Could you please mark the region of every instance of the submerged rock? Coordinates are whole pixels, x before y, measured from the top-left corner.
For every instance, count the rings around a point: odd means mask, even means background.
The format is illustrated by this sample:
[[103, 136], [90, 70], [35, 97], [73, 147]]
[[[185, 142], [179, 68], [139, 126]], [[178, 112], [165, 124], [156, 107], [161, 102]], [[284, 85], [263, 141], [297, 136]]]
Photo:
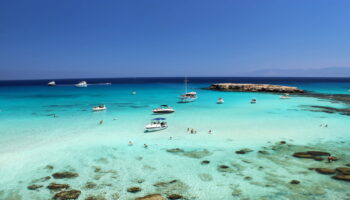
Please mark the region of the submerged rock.
[[350, 168], [344, 167], [339, 167], [335, 169], [337, 170], [336, 171], [340, 172], [342, 174], [346, 175], [350, 175]]
[[253, 150], [246, 148], [239, 150], [234, 153], [238, 154], [245, 154], [253, 151]]
[[100, 195], [96, 196], [90, 196], [84, 199], [87, 200], [105, 200], [107, 199], [103, 196]]
[[141, 188], [137, 187], [131, 187], [127, 189], [127, 192], [134, 193], [142, 191], [141, 190]]
[[308, 151], [305, 153], [307, 153], [313, 156], [330, 156], [331, 154], [327, 152], [317, 151]]
[[165, 200], [165, 198], [164, 198], [159, 194], [150, 194], [152, 195], [148, 195], [143, 197], [136, 198], [135, 200]]
[[51, 175], [56, 179], [72, 178], [78, 177], [79, 176], [78, 173], [72, 172], [58, 172]]
[[203, 165], [209, 164], [211, 162], [207, 160], [204, 160], [200, 163]]
[[111, 196], [113, 200], [119, 200], [120, 196], [119, 193], [113, 193], [115, 194], [111, 194], [113, 195]]
[[202, 174], [198, 174], [198, 176], [201, 180], [206, 182], [211, 181], [213, 180], [212, 176], [209, 174], [204, 173]]
[[54, 169], [54, 166], [51, 165], [48, 165], [43, 169], [52, 170]]
[[67, 184], [50, 183], [47, 187], [47, 188], [51, 190], [55, 190], [68, 189], [70, 186]]
[[174, 148], [172, 149], [168, 149], [165, 151], [172, 153], [184, 152], [184, 150], [179, 148]]
[[294, 157], [303, 158], [313, 159], [314, 157], [314, 156], [305, 152], [297, 152], [293, 154]]
[[219, 172], [233, 172], [233, 168], [232, 170], [229, 166], [225, 165], [219, 165], [217, 169]]
[[175, 148], [173, 149], [167, 149], [166, 151], [170, 153], [174, 153], [174, 154], [188, 157], [195, 158], [201, 158], [205, 157], [212, 154], [210, 153], [212, 152], [207, 151], [209, 150], [203, 149], [187, 151], [184, 150], [179, 148]]
[[27, 187], [29, 190], [36, 190], [44, 186], [42, 185], [38, 185], [34, 184]]
[[96, 188], [97, 184], [93, 182], [87, 182], [84, 187], [87, 189], [92, 189]]
[[292, 180], [291, 182], [290, 180], [290, 184], [300, 184], [300, 181], [296, 180]]
[[336, 172], [336, 170], [327, 168], [317, 168], [315, 169], [318, 173], [325, 174], [335, 174]]
[[32, 180], [32, 183], [44, 182], [52, 178], [49, 176], [45, 176], [47, 177], [44, 177], [37, 179]]
[[64, 200], [76, 199], [80, 196], [81, 192], [82, 191], [76, 190], [69, 190], [67, 191], [63, 191], [55, 194], [53, 198], [53, 199]]
[[173, 200], [182, 199], [183, 197], [183, 196], [176, 194], [171, 194], [170, 196], [169, 194], [167, 198], [171, 200]]
[[333, 179], [341, 180], [348, 181], [350, 182], [350, 175], [339, 174], [335, 176], [332, 176]]
[[258, 153], [266, 155], [270, 153], [269, 152], [264, 150], [259, 150]]

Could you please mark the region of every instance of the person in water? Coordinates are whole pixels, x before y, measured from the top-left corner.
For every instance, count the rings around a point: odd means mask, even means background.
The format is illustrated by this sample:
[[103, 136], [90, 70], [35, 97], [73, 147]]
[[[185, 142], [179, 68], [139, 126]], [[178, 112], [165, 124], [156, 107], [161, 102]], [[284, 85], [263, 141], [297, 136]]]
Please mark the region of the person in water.
[[339, 159], [333, 156], [330, 156], [326, 159], [328, 159], [328, 163], [330, 163], [334, 161], [337, 161]]
[[128, 144], [130, 146], [134, 145], [133, 144], [132, 141], [129, 141]]
[[102, 125], [103, 124], [103, 120], [100, 120], [99, 124]]
[[212, 132], [212, 130], [208, 130], [210, 131], [207, 133], [211, 134]]
[[148, 146], [147, 144], [146, 144], [144, 144], [144, 148], [146, 148], [147, 150]]

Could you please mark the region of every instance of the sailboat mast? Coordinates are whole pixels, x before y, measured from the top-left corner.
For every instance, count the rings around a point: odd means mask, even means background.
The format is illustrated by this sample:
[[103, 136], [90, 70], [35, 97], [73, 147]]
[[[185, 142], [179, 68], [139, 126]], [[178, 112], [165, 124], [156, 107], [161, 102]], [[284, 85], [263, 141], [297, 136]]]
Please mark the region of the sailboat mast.
[[185, 78], [185, 94], [187, 94], [187, 75]]

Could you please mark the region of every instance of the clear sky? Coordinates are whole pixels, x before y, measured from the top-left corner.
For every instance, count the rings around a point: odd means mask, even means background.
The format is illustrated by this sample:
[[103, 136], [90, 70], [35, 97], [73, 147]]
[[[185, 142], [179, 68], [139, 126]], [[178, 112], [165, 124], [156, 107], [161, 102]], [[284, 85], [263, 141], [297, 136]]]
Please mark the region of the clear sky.
[[261, 76], [267, 75], [276, 76], [300, 75], [318, 76], [325, 72], [331, 76], [350, 76], [350, 23], [350, 1], [344, 0], [206, 0], [44, 0], [0, 0], [0, 79], [12, 79], [106, 77], [173, 76]]

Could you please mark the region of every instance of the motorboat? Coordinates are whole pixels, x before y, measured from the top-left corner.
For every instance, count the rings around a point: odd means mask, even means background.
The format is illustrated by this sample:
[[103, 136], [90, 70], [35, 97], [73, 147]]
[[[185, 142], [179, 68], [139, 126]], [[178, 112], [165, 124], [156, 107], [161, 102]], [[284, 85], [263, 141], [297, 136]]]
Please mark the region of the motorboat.
[[104, 105], [98, 105], [100, 106], [96, 106], [91, 109], [94, 111], [102, 111], [107, 109], [108, 108]]
[[56, 85], [55, 81], [50, 81], [48, 84], [48, 86], [56, 86]]
[[87, 87], [87, 82], [86, 81], [82, 81], [77, 84], [74, 85], [77, 87]]
[[136, 95], [136, 91], [132, 91], [131, 95], [132, 93], [132, 95]]
[[182, 95], [178, 98], [182, 99], [179, 101], [182, 103], [187, 103], [195, 101], [197, 98], [197, 93], [195, 92], [188, 92], [187, 89], [188, 91], [187, 87], [187, 83], [188, 81], [186, 76], [184, 83], [185, 81], [185, 94]]
[[163, 130], [167, 128], [168, 128], [167, 121], [166, 123], [166, 118], [156, 118], [152, 119], [151, 123], [145, 126], [146, 132], [158, 131]]
[[219, 98], [217, 102], [217, 104], [223, 104], [224, 103], [224, 99], [223, 98]]
[[280, 95], [280, 99], [290, 99], [290, 98], [289, 94], [285, 94], [281, 96]]
[[257, 102], [256, 98], [253, 98], [250, 103], [253, 104], [255, 104]]
[[158, 114], [164, 114], [171, 113], [175, 112], [175, 110], [169, 106], [167, 105], [161, 105], [160, 107], [152, 110], [153, 113]]

